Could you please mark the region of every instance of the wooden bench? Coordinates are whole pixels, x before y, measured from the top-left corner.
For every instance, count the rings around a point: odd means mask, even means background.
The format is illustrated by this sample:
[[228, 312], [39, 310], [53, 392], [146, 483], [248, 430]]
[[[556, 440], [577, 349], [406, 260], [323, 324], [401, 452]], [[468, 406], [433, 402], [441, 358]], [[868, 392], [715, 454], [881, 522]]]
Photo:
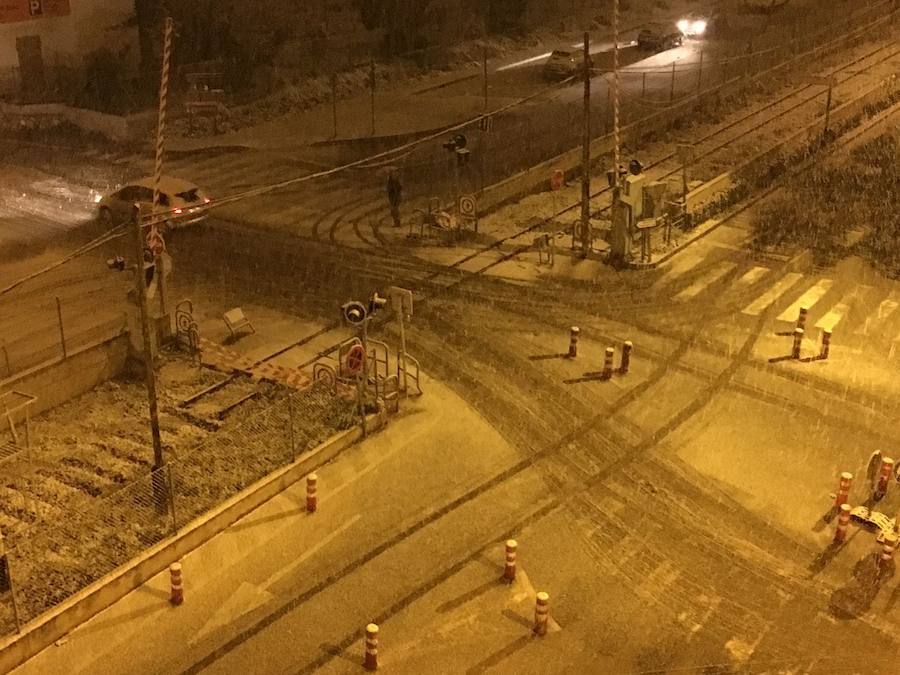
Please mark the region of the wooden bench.
[[237, 332], [246, 328], [252, 333], [255, 333], [255, 329], [246, 317], [240, 307], [226, 311], [223, 315], [223, 319], [231, 334], [232, 339], [237, 336]]

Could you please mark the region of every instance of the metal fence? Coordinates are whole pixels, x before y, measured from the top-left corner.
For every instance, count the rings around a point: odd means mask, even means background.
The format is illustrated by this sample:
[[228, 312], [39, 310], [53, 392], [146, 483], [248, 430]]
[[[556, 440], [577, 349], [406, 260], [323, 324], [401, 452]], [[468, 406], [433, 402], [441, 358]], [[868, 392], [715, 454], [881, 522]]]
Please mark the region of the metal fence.
[[235, 426], [221, 431], [185, 453], [175, 452], [164, 467], [83, 508], [70, 509], [54, 521], [39, 521], [7, 542], [7, 557], [12, 590], [3, 594], [0, 604], [0, 617], [5, 633], [9, 633], [178, 531], [183, 526], [275, 470], [294, 461], [298, 455], [357, 422], [354, 403], [334, 395], [332, 388], [319, 384], [280, 399]]
[[[125, 314], [108, 314], [99, 318], [96, 313], [85, 315], [83, 307], [70, 313], [64, 300], [50, 296], [37, 304], [31, 304], [26, 308], [20, 308], [14, 299], [0, 304], [4, 311], [3, 321], [0, 325], [0, 382], [32, 368], [66, 359], [83, 347], [110, 339], [122, 334], [126, 327]], [[86, 298], [90, 296], [90, 292], [86, 292]]]

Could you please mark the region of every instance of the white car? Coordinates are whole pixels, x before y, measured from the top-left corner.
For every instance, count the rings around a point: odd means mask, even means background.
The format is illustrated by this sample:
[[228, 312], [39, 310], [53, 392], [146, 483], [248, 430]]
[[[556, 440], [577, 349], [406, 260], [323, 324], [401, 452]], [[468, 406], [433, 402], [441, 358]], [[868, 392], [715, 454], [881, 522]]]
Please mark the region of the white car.
[[[171, 212], [167, 222], [168, 227], [178, 227], [197, 222], [207, 217], [207, 212], [201, 208], [212, 200], [197, 186], [187, 181], [173, 177], [163, 176], [160, 182], [160, 210]], [[153, 209], [153, 197], [155, 180], [152, 176], [121, 186], [117, 191], [102, 198], [98, 204], [98, 219], [108, 227], [131, 220], [133, 204], [138, 203], [143, 214], [150, 214]]]

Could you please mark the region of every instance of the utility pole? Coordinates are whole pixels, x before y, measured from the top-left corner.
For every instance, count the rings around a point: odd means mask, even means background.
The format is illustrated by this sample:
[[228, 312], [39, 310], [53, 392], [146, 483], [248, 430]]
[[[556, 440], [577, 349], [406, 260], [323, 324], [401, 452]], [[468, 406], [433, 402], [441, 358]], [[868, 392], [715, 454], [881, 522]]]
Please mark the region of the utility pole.
[[591, 89], [589, 43], [590, 41], [589, 32], [584, 32], [583, 59], [584, 105], [582, 164], [582, 185], [581, 214], [582, 238], [581, 245], [583, 258], [589, 254], [591, 236], [590, 227], [590, 168], [591, 154], [590, 150], [591, 134], [591, 113], [590, 109]]
[[338, 131], [337, 128], [337, 73], [332, 73], [330, 78], [331, 82], [332, 117], [333, 127], [333, 138], [337, 138]]
[[[166, 510], [166, 492], [165, 479], [159, 470], [165, 465], [160, 436], [157, 393], [147, 296], [147, 289], [144, 266], [144, 240], [140, 206], [135, 204], [132, 212], [135, 260], [135, 277], [137, 296], [139, 305], [142, 334], [142, 346], [149, 411], [154, 458], [152, 479], [154, 496], [157, 509]], [[157, 267], [154, 273], [158, 275], [163, 272]]]

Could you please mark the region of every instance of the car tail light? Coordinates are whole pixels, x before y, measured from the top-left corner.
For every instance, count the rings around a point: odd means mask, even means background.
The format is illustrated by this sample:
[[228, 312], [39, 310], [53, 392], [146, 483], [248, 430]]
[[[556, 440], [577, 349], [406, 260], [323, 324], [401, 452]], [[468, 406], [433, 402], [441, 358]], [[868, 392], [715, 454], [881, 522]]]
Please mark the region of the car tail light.
[[174, 208], [174, 213], [179, 215], [182, 214], [182, 209], [180, 208], [176, 208], [175, 210]]

